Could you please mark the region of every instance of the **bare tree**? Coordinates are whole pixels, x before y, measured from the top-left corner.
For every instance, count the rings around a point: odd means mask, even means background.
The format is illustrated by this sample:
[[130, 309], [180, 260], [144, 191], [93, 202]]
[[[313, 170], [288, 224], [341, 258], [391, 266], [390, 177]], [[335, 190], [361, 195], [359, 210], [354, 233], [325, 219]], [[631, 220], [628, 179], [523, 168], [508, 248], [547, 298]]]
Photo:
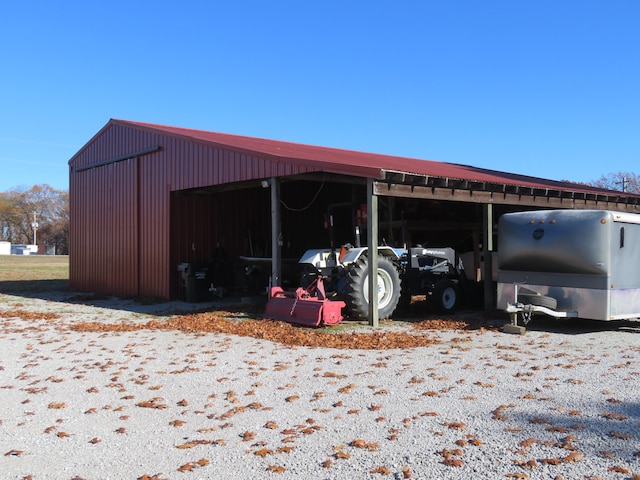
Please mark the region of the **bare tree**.
[[630, 172], [616, 172], [603, 175], [597, 180], [589, 183], [591, 185], [602, 188], [640, 194], [640, 176]]
[[55, 246], [57, 253], [64, 254], [68, 253], [69, 211], [69, 200], [67, 191], [53, 189], [50, 185], [34, 185], [30, 189], [22, 188], [0, 193], [0, 238], [18, 244], [33, 244], [36, 235], [38, 244]]

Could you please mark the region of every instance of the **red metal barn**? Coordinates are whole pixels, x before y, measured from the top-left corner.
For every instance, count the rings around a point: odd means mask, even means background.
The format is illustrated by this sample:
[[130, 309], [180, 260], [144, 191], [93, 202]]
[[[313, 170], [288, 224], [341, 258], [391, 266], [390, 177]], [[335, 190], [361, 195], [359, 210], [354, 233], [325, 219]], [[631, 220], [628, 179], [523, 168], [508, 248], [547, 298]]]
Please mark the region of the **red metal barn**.
[[[323, 225], [323, 216], [329, 204], [353, 205], [354, 210], [379, 222], [380, 236], [390, 243], [428, 241], [465, 243], [473, 255], [475, 268], [492, 249], [493, 206], [504, 211], [520, 208], [597, 208], [636, 211], [640, 200], [639, 196], [460, 165], [328, 148], [182, 128], [112, 119], [70, 159], [71, 234], [70, 239], [70, 286], [74, 289], [118, 296], [181, 298], [179, 264], [207, 264], [221, 252], [237, 267], [241, 256], [294, 259], [307, 248], [328, 246], [328, 237]], [[381, 198], [380, 211], [366, 212], [368, 200]]]

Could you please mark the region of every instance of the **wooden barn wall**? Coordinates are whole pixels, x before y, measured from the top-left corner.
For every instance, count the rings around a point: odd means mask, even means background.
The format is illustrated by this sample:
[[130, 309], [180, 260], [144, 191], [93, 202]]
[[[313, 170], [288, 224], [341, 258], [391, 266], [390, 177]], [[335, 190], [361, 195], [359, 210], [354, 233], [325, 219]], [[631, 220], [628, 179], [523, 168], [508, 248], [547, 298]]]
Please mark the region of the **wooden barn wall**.
[[[124, 296], [149, 296], [170, 298], [176, 277], [176, 258], [187, 256], [184, 249], [192, 246], [187, 234], [182, 239], [172, 223], [171, 209], [176, 208], [187, 223], [199, 245], [219, 241], [234, 250], [248, 245], [248, 237], [243, 224], [258, 222], [251, 209], [246, 207], [250, 200], [242, 200], [247, 191], [239, 191], [237, 199], [215, 206], [215, 199], [190, 200], [192, 206], [184, 206], [178, 199], [172, 207], [172, 192], [215, 185], [311, 172], [312, 168], [288, 165], [247, 154], [204, 145], [181, 138], [170, 137], [117, 125], [109, 125], [70, 160], [70, 188], [71, 218], [70, 253], [70, 286], [75, 289]], [[88, 168], [95, 164], [150, 148], [159, 146], [159, 151], [105, 165]], [[211, 230], [216, 223], [230, 225], [238, 224], [238, 228]], [[211, 220], [209, 227], [201, 221], [198, 212], [204, 212]], [[259, 222], [270, 221], [269, 215], [263, 215]], [[172, 244], [176, 245], [179, 253], [171, 252]], [[78, 166], [87, 168], [77, 171]]]

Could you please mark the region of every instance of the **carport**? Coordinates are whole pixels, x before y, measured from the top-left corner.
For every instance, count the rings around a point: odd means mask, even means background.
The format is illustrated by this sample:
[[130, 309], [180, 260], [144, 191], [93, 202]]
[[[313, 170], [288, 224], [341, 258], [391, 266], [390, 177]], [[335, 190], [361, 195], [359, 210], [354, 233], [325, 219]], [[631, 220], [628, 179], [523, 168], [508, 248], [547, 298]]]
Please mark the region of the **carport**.
[[[474, 269], [478, 278], [493, 279], [493, 261], [481, 261], [478, 259], [490, 259], [494, 251], [496, 207], [502, 212], [521, 209], [608, 209], [638, 213], [640, 197], [621, 192], [607, 191], [588, 186], [542, 179], [460, 165], [442, 164], [443, 169], [434, 168], [431, 174], [418, 174], [402, 171], [381, 169], [381, 179], [368, 178], [366, 182], [367, 188], [367, 209], [370, 220], [367, 224], [367, 236], [371, 252], [369, 265], [369, 292], [375, 291], [374, 282], [377, 265], [377, 247], [380, 243], [380, 216], [379, 201], [381, 197], [389, 199], [397, 198], [426, 200], [480, 205], [482, 209], [482, 230], [476, 225], [467, 226], [473, 234]], [[272, 251], [273, 265], [272, 278], [276, 285], [281, 275], [281, 262], [280, 252], [275, 241], [281, 234], [279, 229], [280, 219], [279, 178], [273, 178], [268, 182], [271, 187], [272, 244], [276, 246]], [[484, 300], [485, 310], [491, 310], [494, 306], [495, 288], [492, 281], [484, 281]], [[373, 326], [378, 326], [377, 297], [369, 295], [369, 323]], [[386, 224], [390, 230], [394, 224], [393, 218], [387, 218]], [[400, 220], [400, 226], [404, 229], [404, 220]], [[478, 271], [481, 263], [482, 271]]]

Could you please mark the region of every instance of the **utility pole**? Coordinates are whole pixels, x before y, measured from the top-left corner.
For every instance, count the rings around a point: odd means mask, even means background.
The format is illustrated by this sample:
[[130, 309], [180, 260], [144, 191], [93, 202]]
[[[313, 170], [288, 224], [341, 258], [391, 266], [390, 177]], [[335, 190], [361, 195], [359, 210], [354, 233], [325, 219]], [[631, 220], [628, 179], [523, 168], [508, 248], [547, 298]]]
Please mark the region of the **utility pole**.
[[36, 245], [37, 245], [37, 230], [38, 226], [37, 219], [37, 213], [35, 212], [33, 212], [33, 221], [31, 225], [33, 229], [33, 244]]
[[616, 182], [616, 184], [620, 185], [621, 183], [622, 187], [622, 192], [625, 193], [627, 192], [628, 180], [628, 178], [627, 177], [623, 177], [621, 182]]

